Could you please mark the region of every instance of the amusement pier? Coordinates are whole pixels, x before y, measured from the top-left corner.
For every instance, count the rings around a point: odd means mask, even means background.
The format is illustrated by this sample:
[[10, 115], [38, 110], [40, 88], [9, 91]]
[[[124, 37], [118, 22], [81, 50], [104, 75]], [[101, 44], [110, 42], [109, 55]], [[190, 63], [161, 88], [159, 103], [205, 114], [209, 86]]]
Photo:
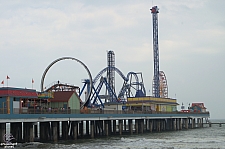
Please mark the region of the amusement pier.
[[[159, 10], [157, 6], [153, 6], [150, 10], [153, 22], [153, 35], [154, 75], [152, 81], [152, 95], [147, 95], [146, 92], [143, 79], [141, 72], [130, 72], [126, 75], [119, 69], [115, 65], [115, 54], [112, 50], [107, 52], [107, 66], [102, 70], [93, 78], [90, 69], [80, 60], [73, 57], [62, 57], [55, 60], [47, 66], [41, 78], [40, 90], [12, 87], [0, 87], [0, 143], [6, 144], [13, 143], [40, 141], [41, 142], [51, 141], [56, 142], [59, 140], [74, 140], [88, 138], [93, 138], [105, 136], [120, 135], [128, 134], [132, 135], [144, 133], [184, 130], [203, 127], [204, 121], [210, 117], [210, 113], [206, 109], [204, 103], [191, 103], [188, 108], [184, 108], [183, 104], [177, 103], [177, 99], [168, 97], [168, 86], [166, 76], [164, 71], [159, 70], [158, 28], [158, 16]], [[45, 77], [51, 67], [64, 60], [68, 60], [81, 64], [86, 71], [88, 78], [83, 78], [83, 86], [77, 86], [55, 80], [51, 85], [44, 86]], [[116, 84], [115, 77], [116, 72], [123, 81], [121, 89], [117, 93], [115, 88]], [[177, 110], [180, 104], [182, 110]]]

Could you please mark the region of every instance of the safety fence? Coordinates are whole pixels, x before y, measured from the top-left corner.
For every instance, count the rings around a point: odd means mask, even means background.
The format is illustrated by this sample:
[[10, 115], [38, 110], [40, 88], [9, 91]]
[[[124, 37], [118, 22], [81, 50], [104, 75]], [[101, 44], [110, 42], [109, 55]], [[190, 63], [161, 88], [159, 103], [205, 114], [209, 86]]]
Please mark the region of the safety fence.
[[[171, 112], [163, 111], [149, 111], [131, 110], [113, 110], [95, 109], [83, 109], [79, 110], [71, 109], [56, 108], [52, 109], [48, 108], [50, 109], [20, 109], [14, 108], [12, 114], [182, 114], [180, 115], [185, 114], [209, 114], [209, 112], [189, 112], [175, 111]], [[0, 114], [8, 114], [9, 110], [8, 110], [5, 108], [0, 108]]]

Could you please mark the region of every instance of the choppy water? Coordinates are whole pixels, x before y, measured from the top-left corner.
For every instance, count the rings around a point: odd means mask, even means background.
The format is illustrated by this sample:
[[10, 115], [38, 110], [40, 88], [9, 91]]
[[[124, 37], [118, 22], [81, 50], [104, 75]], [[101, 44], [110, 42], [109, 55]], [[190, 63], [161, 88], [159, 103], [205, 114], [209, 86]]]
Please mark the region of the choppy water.
[[147, 133], [140, 135], [134, 135], [136, 134], [130, 135], [118, 136], [105, 138], [95, 139], [89, 139], [74, 141], [63, 141], [56, 144], [46, 143], [38, 143], [20, 144], [15, 148], [46, 148], [77, 149], [152, 149], [150, 148], [157, 149], [173, 149], [196, 148], [194, 149], [203, 148], [225, 148], [225, 125], [223, 125], [220, 128], [219, 125], [212, 125], [212, 127], [193, 129], [179, 131], [175, 131], [155, 133]]

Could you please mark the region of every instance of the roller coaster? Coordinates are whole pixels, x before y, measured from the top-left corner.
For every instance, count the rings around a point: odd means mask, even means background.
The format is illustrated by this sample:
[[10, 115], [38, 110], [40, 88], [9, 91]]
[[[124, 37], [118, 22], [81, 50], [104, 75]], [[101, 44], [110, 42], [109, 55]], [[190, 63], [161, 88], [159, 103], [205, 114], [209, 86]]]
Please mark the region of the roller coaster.
[[[104, 103], [106, 102], [112, 103], [114, 102], [118, 102], [125, 103], [128, 96], [129, 97], [142, 97], [146, 96], [146, 93], [143, 81], [142, 74], [142, 73], [129, 72], [126, 77], [118, 68], [114, 67], [107, 67], [105, 68], [99, 72], [93, 80], [93, 93], [89, 100], [90, 100], [89, 105], [86, 104], [84, 105], [89, 107], [92, 106], [102, 106], [104, 109]], [[123, 84], [118, 94], [115, 91], [115, 89], [111, 88], [110, 83], [106, 80], [108, 80], [106, 76], [105, 78], [103, 75], [108, 69], [110, 69], [118, 73], [118, 74], [123, 80]], [[105, 85], [108, 95], [100, 95], [100, 89], [101, 91], [103, 85]], [[87, 80], [84, 82], [84, 85], [81, 91], [81, 95], [82, 94], [84, 87], [91, 81]], [[96, 83], [99, 82], [98, 84]], [[133, 78], [134, 76], [134, 80]], [[104, 98], [104, 102], [103, 101]]]
[[[115, 67], [115, 55], [113, 51], [108, 51], [107, 54], [107, 62], [108, 66], [99, 72], [93, 80], [92, 82], [93, 86], [93, 92], [90, 98], [84, 105], [84, 106], [89, 107], [96, 107], [100, 106], [104, 108], [104, 103], [126, 103], [127, 96], [128, 97], [142, 97], [146, 96], [146, 93], [143, 81], [142, 74], [143, 73], [129, 72], [126, 77], [119, 69]], [[121, 77], [123, 81], [123, 85], [122, 86], [118, 93], [116, 93], [115, 84], [115, 73], [116, 73]], [[84, 90], [85, 86], [89, 87], [90, 80], [86, 80], [82, 83], [84, 83], [84, 85], [81, 91], [80, 96]], [[102, 95], [100, 95], [100, 91], [102, 90], [103, 85], [105, 85], [105, 93]], [[107, 74], [104, 76], [105, 72]]]
[[[143, 81], [142, 73], [130, 72], [125, 76], [119, 69], [110, 65], [99, 72], [93, 80], [89, 70], [85, 64], [79, 60], [75, 58], [71, 57], [63, 57], [58, 59], [57, 59], [50, 64], [45, 70], [42, 76], [41, 83], [41, 90], [42, 92], [55, 91], [76, 91], [80, 98], [84, 93], [86, 94], [85, 99], [81, 104], [81, 108], [86, 107], [98, 107], [100, 106], [104, 108], [104, 103], [125, 103], [128, 96], [129, 97], [142, 97], [146, 96], [146, 93]], [[62, 83], [58, 81], [54, 82], [50, 87], [46, 88], [44, 88], [44, 80], [47, 73], [50, 68], [56, 63], [63, 60], [73, 60], [79, 62], [86, 70], [89, 77], [89, 79], [84, 79], [83, 82], [84, 84], [81, 91], [79, 87]], [[109, 70], [111, 74], [112, 74], [116, 72], [122, 79], [123, 80], [123, 84], [121, 88], [117, 94], [114, 87], [111, 83], [115, 81], [116, 80], [111, 81], [108, 74]], [[105, 95], [100, 95], [100, 91], [102, 90], [103, 85], [105, 85], [106, 91], [105, 90]], [[107, 72], [107, 77], [103, 74]], [[110, 75], [112, 76], [114, 80], [114, 75]]]

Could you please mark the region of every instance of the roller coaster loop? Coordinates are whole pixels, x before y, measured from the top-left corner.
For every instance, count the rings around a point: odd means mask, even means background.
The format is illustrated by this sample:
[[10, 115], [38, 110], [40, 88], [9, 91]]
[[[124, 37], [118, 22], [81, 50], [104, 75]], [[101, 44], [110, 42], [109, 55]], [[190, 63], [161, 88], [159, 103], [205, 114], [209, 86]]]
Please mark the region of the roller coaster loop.
[[75, 58], [71, 57], [61, 57], [63, 58], [59, 58], [52, 62], [45, 70], [42, 76], [41, 83], [41, 90], [43, 93], [44, 89], [44, 85], [43, 87], [44, 83], [44, 80], [47, 73], [50, 68], [56, 63], [62, 60], [72, 60], [76, 61], [82, 65], [84, 67], [88, 74], [90, 82], [90, 91], [88, 93], [86, 100], [82, 106], [81, 105], [81, 109], [86, 102], [87, 102], [91, 95], [92, 91], [92, 86], [93, 86], [91, 73], [90, 72], [87, 66], [81, 61]]

